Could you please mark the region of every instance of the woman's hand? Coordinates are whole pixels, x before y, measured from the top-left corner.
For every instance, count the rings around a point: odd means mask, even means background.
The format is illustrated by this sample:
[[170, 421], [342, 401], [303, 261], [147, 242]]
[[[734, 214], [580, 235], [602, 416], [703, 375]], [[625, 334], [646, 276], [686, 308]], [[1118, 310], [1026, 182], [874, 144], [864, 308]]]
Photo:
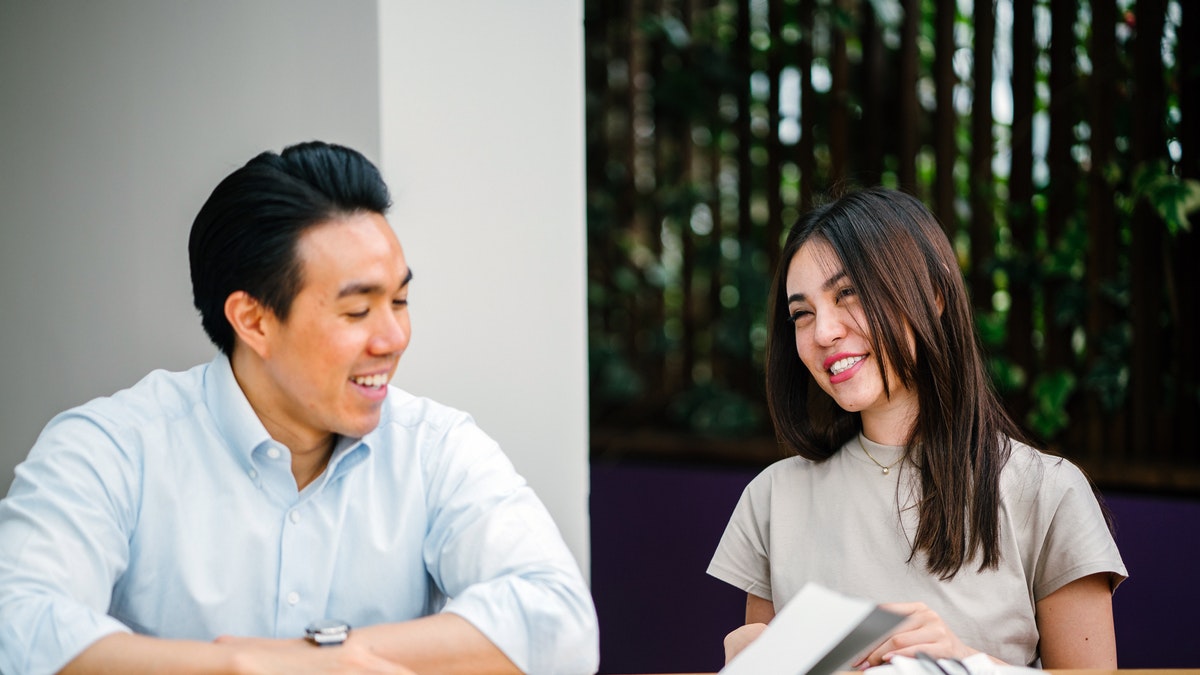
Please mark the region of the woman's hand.
[[740, 627], [729, 633], [724, 639], [725, 659], [726, 665], [740, 652], [744, 649], [752, 642], [767, 628], [767, 624], [763, 623], [752, 623]]
[[887, 639], [855, 666], [860, 669], [880, 665], [887, 662], [896, 654], [915, 658], [918, 652], [923, 652], [936, 658], [946, 658], [963, 659], [979, 651], [962, 643], [937, 613], [923, 603], [887, 603], [879, 606], [883, 609], [907, 617]]

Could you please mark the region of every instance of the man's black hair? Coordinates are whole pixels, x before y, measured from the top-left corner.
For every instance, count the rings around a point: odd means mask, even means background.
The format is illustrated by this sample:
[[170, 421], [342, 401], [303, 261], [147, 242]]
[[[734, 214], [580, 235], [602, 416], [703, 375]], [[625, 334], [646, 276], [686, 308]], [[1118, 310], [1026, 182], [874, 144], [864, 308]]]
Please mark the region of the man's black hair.
[[222, 352], [232, 356], [234, 334], [223, 310], [228, 295], [240, 290], [255, 298], [282, 320], [286, 320], [292, 303], [302, 284], [302, 268], [296, 253], [298, 238], [308, 227], [363, 211], [384, 215], [391, 204], [388, 189], [376, 167], [363, 154], [344, 146], [315, 141], [288, 146], [281, 153], [263, 152], [222, 180], [196, 215], [188, 242], [194, 305], [199, 310], [205, 332]]

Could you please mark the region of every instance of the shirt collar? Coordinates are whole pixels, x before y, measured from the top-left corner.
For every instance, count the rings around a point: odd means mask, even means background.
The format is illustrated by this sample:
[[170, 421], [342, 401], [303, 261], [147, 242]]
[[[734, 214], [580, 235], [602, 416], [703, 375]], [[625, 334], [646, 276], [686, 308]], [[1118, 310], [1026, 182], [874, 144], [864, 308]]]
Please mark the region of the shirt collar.
[[230, 448], [241, 458], [248, 462], [255, 448], [272, 439], [250, 404], [235, 377], [228, 357], [219, 352], [208, 367], [204, 383], [206, 403], [213, 416], [216, 426]]
[[[227, 444], [244, 463], [250, 466], [252, 453], [257, 448], [273, 440], [250, 404], [232, 371], [231, 363], [226, 355], [218, 353], [208, 367], [204, 384], [206, 404], [211, 412], [217, 427]], [[370, 451], [371, 442], [380, 432], [378, 427], [362, 438], [338, 437], [326, 473], [330, 475], [340, 475], [362, 461]]]
[[375, 432], [373, 431], [361, 439], [340, 436], [336, 439], [334, 449], [327, 467], [320, 478], [312, 484], [322, 489], [327, 484], [345, 475], [349, 470], [363, 462], [370, 453], [370, 447], [367, 442]]

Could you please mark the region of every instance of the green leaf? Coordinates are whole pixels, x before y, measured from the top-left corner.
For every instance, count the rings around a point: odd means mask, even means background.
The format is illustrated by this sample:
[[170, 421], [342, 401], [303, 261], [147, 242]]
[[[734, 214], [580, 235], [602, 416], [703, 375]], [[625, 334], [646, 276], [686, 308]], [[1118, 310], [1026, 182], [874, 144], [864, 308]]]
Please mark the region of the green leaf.
[[1171, 235], [1176, 235], [1184, 231], [1192, 231], [1188, 215], [1200, 208], [1200, 181], [1181, 178], [1171, 173], [1163, 160], [1139, 166], [1134, 172], [1132, 182], [1135, 199], [1144, 198], [1162, 219]]
[[1148, 196], [1152, 204], [1163, 219], [1172, 235], [1176, 235], [1183, 231], [1191, 231], [1188, 214], [1200, 208], [1200, 181], [1185, 179], [1163, 179]]
[[1076, 377], [1069, 372], [1064, 370], [1055, 370], [1038, 377], [1032, 386], [1033, 406], [1027, 419], [1028, 423], [1037, 433], [1046, 438], [1052, 437], [1066, 427], [1070, 421], [1065, 409], [1067, 403], [1076, 387]]

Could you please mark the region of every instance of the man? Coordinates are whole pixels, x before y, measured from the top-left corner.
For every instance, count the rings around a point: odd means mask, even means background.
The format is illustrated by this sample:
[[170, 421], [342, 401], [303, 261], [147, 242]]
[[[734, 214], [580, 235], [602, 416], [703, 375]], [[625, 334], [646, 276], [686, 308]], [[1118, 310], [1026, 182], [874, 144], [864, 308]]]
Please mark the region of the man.
[[219, 353], [212, 362], [182, 373], [153, 372], [133, 387], [58, 415], [45, 428], [0, 506], [0, 673], [280, 672], [473, 672], [592, 673], [598, 665], [597, 621], [589, 593], [549, 514], [495, 444], [466, 415], [388, 385], [410, 338], [408, 295], [413, 273], [384, 215], [391, 201], [377, 169], [361, 153], [316, 141], [260, 155], [219, 183], [193, 223], [189, 248], [195, 306]]

